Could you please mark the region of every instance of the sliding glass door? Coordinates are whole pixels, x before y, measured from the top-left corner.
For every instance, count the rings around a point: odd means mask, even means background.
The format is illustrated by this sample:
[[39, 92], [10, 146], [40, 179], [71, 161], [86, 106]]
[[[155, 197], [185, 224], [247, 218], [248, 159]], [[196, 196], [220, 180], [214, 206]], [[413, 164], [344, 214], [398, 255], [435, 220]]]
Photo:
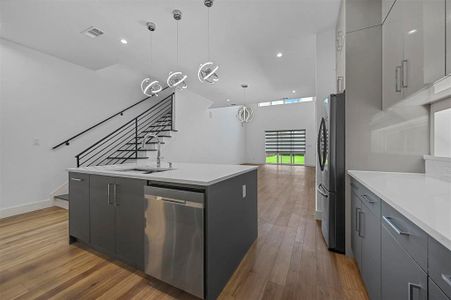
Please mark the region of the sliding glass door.
[[266, 163], [269, 164], [294, 165], [304, 165], [305, 161], [306, 139], [306, 129], [297, 129], [295, 130], [269, 130], [265, 131], [265, 143]]

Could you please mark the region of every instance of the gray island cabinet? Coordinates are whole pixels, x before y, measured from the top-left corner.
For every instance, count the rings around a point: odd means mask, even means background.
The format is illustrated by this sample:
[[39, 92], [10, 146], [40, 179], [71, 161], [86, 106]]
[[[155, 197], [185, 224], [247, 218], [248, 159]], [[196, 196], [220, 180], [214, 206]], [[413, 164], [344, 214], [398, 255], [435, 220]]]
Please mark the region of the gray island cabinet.
[[[203, 195], [204, 201], [202, 219], [203, 229], [203, 247], [197, 249], [203, 258], [200, 265], [203, 269], [202, 276], [201, 293], [192, 293], [205, 299], [216, 299], [250, 247], [257, 237], [257, 168], [243, 169], [242, 171], [206, 182], [184, 180], [179, 182], [173, 178], [164, 181], [163, 172], [157, 176], [129, 174], [125, 172], [97, 172], [99, 169], [83, 168], [69, 170], [69, 239], [71, 243], [80, 242], [110, 257], [121, 261], [145, 273], [148, 260], [158, 260], [155, 264], [165, 266], [165, 256], [146, 252], [153, 248], [148, 246], [151, 242], [146, 235], [146, 212], [149, 208], [145, 193], [146, 187], [178, 191], [182, 193], [194, 193]], [[164, 233], [168, 239], [171, 235], [180, 240], [174, 241], [174, 246], [181, 241], [175, 230], [170, 234]], [[163, 210], [159, 211], [155, 210], [152, 214], [162, 214], [166, 217], [173, 212]], [[187, 229], [177, 232], [181, 235]], [[166, 230], [171, 225], [165, 224]], [[169, 241], [165, 240], [166, 248]], [[178, 285], [168, 281], [169, 284]]]
[[[358, 175], [362, 175], [364, 171], [350, 171], [351, 178], [351, 227], [351, 247], [370, 299], [409, 299], [451, 300], [451, 250], [440, 243], [408, 218], [379, 197], [359, 181]], [[380, 175], [375, 182], [391, 182], [380, 180]], [[385, 186], [395, 186], [392, 182]], [[400, 195], [396, 191], [394, 195]]]

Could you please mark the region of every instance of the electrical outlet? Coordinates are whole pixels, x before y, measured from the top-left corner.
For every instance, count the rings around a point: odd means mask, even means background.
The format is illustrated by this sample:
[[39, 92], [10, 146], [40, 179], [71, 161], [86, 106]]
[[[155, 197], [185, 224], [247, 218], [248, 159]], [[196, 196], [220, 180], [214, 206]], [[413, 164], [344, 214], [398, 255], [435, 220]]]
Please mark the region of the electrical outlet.
[[242, 185], [242, 197], [245, 198], [246, 196], [246, 185]]

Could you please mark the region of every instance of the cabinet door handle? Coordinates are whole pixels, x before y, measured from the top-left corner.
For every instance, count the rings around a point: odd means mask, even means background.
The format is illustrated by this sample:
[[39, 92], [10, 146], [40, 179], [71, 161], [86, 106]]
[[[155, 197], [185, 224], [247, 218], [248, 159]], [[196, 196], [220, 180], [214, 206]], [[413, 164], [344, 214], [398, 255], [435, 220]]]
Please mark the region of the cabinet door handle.
[[421, 290], [422, 288], [423, 287], [419, 284], [410, 283], [409, 281], [408, 286], [408, 300], [412, 300], [413, 292], [412, 294], [413, 288], [415, 288]]
[[110, 186], [113, 184], [109, 183], [108, 182], [107, 189], [107, 201], [108, 205], [112, 205], [113, 203], [111, 201]]
[[382, 217], [384, 221], [384, 222], [388, 224], [398, 235], [404, 235], [409, 236], [410, 234], [409, 232], [403, 231], [396, 226], [391, 220], [391, 217], [382, 216], [384, 217]]
[[114, 200], [114, 204], [115, 206], [119, 206], [119, 203], [117, 199], [117, 184], [113, 184], [113, 190]]
[[401, 70], [402, 68], [402, 86], [403, 88], [407, 88], [408, 86], [408, 60], [406, 59], [402, 61]]
[[441, 274], [442, 279], [450, 286], [451, 286], [451, 275]]
[[364, 217], [364, 213], [360, 210], [359, 211], [359, 226], [358, 235], [363, 238], [364, 238], [364, 235], [361, 233], [362, 229], [361, 231], [362, 227], [361, 224], [362, 214]]
[[396, 66], [395, 71], [395, 92], [400, 93], [401, 91], [401, 82], [400, 84], [401, 78], [401, 66]]
[[83, 180], [84, 179], [80, 178], [71, 177], [71, 180], [74, 181], [78, 182], [82, 182]]
[[373, 204], [377, 202], [371, 199], [365, 194], [361, 196], [369, 202], [367, 203]]
[[356, 220], [355, 229], [356, 232], [360, 232], [360, 213], [359, 215], [360, 208], [356, 208], [355, 211], [356, 217], [355, 215]]

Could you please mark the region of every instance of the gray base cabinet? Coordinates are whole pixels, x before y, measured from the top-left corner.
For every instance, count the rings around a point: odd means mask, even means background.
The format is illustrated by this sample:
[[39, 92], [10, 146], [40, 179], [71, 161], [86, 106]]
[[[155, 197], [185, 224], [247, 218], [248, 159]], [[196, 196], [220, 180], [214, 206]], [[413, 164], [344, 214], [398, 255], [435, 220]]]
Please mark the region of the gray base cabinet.
[[360, 273], [367, 289], [370, 299], [380, 299], [380, 264], [381, 260], [380, 245], [380, 223], [379, 219], [380, 213], [380, 201], [369, 200], [368, 192], [361, 186], [353, 183], [351, 200], [352, 214], [351, 222], [353, 231], [351, 240], [353, 253], [360, 271]]
[[144, 223], [144, 203], [145, 205], [144, 192], [145, 180], [131, 179], [91, 175], [90, 194], [90, 208], [91, 212], [90, 216], [91, 226], [91, 245], [95, 248], [107, 254], [117, 258], [131, 265], [143, 270], [144, 266], [144, 237], [143, 233]]
[[114, 178], [103, 176], [90, 176], [90, 219], [91, 227], [90, 225], [91, 244], [94, 248], [109, 255], [115, 255], [115, 208], [113, 202], [113, 192]]
[[382, 299], [427, 299], [427, 275], [402, 248], [384, 225], [382, 228], [382, 281]]
[[113, 257], [139, 269], [144, 270], [144, 207], [145, 203], [144, 192], [145, 180], [131, 179], [83, 174], [69, 173], [69, 180], [69, 233], [71, 241], [79, 240], [88, 244], [95, 249], [109, 256]]
[[73, 217], [69, 219], [69, 235], [86, 243], [90, 243], [90, 222], [89, 213], [90, 209], [89, 200], [89, 175], [77, 173], [70, 173], [69, 176], [69, 213]]
[[367, 290], [370, 299], [382, 299], [386, 300], [399, 299], [408, 299], [451, 300], [451, 251], [432, 238], [419, 227], [399, 212], [376, 196], [356, 180], [352, 180], [351, 187], [351, 245], [354, 256]]

